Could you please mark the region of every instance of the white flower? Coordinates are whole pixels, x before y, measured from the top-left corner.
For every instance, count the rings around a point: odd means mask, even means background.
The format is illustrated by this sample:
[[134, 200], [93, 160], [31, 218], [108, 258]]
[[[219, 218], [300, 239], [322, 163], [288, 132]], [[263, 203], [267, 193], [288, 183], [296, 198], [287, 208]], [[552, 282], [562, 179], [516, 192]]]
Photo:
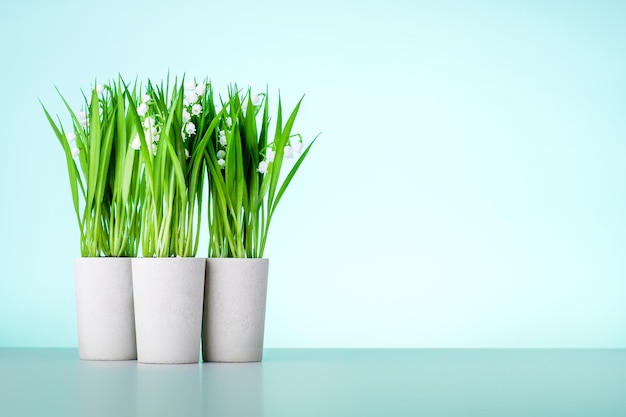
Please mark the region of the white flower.
[[189, 105], [196, 103], [198, 100], [198, 95], [193, 91], [189, 92], [188, 91], [185, 95], [185, 100]]
[[155, 128], [150, 128], [152, 129], [148, 129], [144, 130], [144, 134], [147, 141], [150, 142], [158, 142], [160, 138], [160, 136], [157, 132]]
[[223, 150], [219, 150], [216, 155], [218, 159], [224, 159], [226, 155], [226, 152]]
[[149, 129], [154, 127], [155, 125], [155, 120], [154, 118], [149, 116], [148, 118], [147, 116], [142, 124], [144, 128]]
[[285, 146], [284, 149], [284, 156], [287, 158], [293, 158], [294, 154], [293, 149], [291, 146]]
[[222, 146], [226, 146], [227, 144], [227, 140], [225, 136], [220, 136], [219, 138], [219, 142]]
[[136, 134], [132, 141], [130, 146], [134, 149], [138, 151], [141, 147], [141, 142], [140, 138], [138, 134]]
[[275, 156], [275, 151], [271, 149], [267, 151], [267, 161], [270, 162], [274, 162]]
[[145, 116], [148, 110], [148, 106], [146, 103], [142, 103], [137, 107], [137, 111], [138, 115], [142, 117]]
[[88, 123], [87, 119], [86, 118], [84, 119], [79, 119], [79, 122], [82, 127], [86, 127]]
[[80, 149], [76, 148], [73, 148], [71, 151], [73, 157], [77, 157], [80, 153]]
[[248, 100], [246, 97], [246, 99], [242, 101], [241, 106], [242, 109], [245, 110], [247, 109], [248, 104]]
[[104, 89], [104, 86], [102, 84], [98, 84], [97, 86], [96, 84], [96, 91], [98, 95], [103, 93]]
[[227, 127], [232, 127], [232, 119], [231, 117], [227, 117], [226, 120]]
[[218, 161], [217, 162], [220, 167], [224, 167], [226, 163], [224, 159], [218, 159]]
[[190, 154], [188, 149], [185, 148], [184, 151], [186, 158], [187, 159], [191, 158], [190, 157]]
[[185, 132], [184, 133], [184, 129], [181, 134], [182, 135], [182, 139], [183, 143], [185, 143], [187, 139], [187, 136]]
[[219, 132], [219, 136], [225, 136], [225, 132], [224, 130], [220, 130]]
[[294, 151], [298, 153], [302, 153], [302, 152], [304, 148], [304, 144], [300, 141], [298, 142], [297, 142], [293, 145]]
[[187, 109], [183, 109], [183, 112], [182, 117], [183, 123], [188, 123], [191, 118], [191, 116]]
[[258, 95], [254, 94], [251, 97], [251, 101], [253, 105], [257, 105], [259, 103], [260, 99]]
[[194, 90], [196, 87], [196, 85], [194, 81], [186, 81], [184, 84], [184, 89], [186, 92], [190, 91], [194, 91]]
[[157, 152], [157, 144], [155, 143], [151, 143], [153, 144], [149, 144], [149, 149], [152, 154], [156, 156]]
[[141, 101], [143, 103], [147, 103], [151, 101], [151, 96], [147, 94], [145, 95], [143, 95]]
[[261, 161], [259, 164], [257, 171], [260, 173], [264, 174], [267, 173], [269, 165], [267, 161]]
[[202, 106], [199, 104], [194, 104], [192, 107], [192, 114], [196, 116], [200, 114], [202, 111]]
[[195, 87], [195, 93], [200, 96], [204, 94], [206, 90], [206, 84], [197, 84]]
[[185, 132], [190, 135], [194, 135], [196, 132], [196, 126], [192, 123], [190, 122], [185, 125]]
[[87, 118], [87, 113], [83, 111], [79, 111], [78, 113], [77, 111], [77, 117], [79, 120], [80, 121], [86, 120]]
[[75, 142], [76, 140], [76, 134], [74, 132], [70, 132], [66, 134], [66, 138], [68, 142]]

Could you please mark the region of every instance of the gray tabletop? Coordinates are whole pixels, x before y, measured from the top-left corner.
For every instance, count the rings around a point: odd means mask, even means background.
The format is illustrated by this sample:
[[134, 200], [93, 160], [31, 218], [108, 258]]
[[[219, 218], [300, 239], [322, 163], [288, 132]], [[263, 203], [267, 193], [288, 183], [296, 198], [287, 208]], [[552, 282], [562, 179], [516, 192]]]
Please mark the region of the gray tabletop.
[[553, 350], [409, 349], [266, 349], [263, 363], [234, 364], [202, 363], [191, 365], [148, 365], [135, 362], [90, 362], [78, 360], [77, 349], [0, 349], [0, 416], [210, 416], [500, 416], [626, 416], [626, 350]]

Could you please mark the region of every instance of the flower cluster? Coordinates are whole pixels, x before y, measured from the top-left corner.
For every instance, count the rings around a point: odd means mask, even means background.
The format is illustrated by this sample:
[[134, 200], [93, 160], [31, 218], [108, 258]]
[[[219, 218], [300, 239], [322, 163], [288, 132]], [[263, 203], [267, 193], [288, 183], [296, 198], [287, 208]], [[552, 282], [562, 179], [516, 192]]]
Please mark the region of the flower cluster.
[[[298, 140], [292, 144], [294, 145], [288, 144], [283, 148], [283, 154], [285, 158], [294, 158], [294, 151], [298, 153], [302, 153], [304, 149], [304, 145], [300, 136], [297, 134]], [[257, 170], [259, 173], [266, 174], [268, 171], [270, 163], [274, 162], [276, 152], [273, 148], [273, 143], [268, 149], [264, 160], [260, 161]]]
[[[194, 122], [194, 118], [202, 114], [202, 106], [199, 102], [201, 98], [205, 93], [207, 87], [205, 83], [199, 83], [197, 84], [193, 81], [184, 82], [184, 92], [185, 90], [184, 100], [186, 104], [183, 108], [182, 117], [183, 124], [182, 133], [183, 142], [187, 141], [187, 138], [196, 134], [197, 132], [196, 124]], [[189, 157], [187, 149], [186, 156]]]
[[[145, 139], [148, 147], [148, 151], [156, 156], [158, 141], [159, 143], [161, 127], [153, 116], [145, 116], [148, 114], [152, 100], [151, 96], [148, 94], [144, 94], [141, 99], [141, 103], [137, 108], [137, 113], [142, 119], [142, 123]], [[130, 146], [136, 150], [141, 150], [141, 140], [138, 132], [134, 137]]]
[[[70, 132], [66, 134], [66, 138], [71, 148], [71, 152], [73, 157], [77, 157], [81, 151], [77, 144], [76, 145], [77, 136], [75, 132]], [[79, 111], [76, 113], [76, 117], [83, 131], [87, 128], [88, 124], [88, 113], [85, 111]], [[99, 97], [103, 93], [105, 88], [102, 84], [98, 84], [95, 88], [96, 93]]]

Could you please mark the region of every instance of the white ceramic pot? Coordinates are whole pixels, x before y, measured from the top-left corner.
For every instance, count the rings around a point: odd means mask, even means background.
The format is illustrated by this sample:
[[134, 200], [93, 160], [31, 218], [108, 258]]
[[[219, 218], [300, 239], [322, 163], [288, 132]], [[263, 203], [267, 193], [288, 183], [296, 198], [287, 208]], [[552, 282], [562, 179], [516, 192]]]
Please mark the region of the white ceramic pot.
[[132, 260], [132, 265], [138, 361], [144, 363], [197, 363], [199, 359], [202, 313], [205, 275], [205, 258], [180, 258], [137, 258]]
[[202, 334], [203, 360], [210, 362], [257, 362], [262, 360], [269, 259], [216, 258], [207, 258], [205, 296]]
[[81, 360], [133, 360], [137, 357], [133, 303], [133, 291], [131, 275], [131, 258], [96, 257], [92, 258], [75, 258], [75, 283], [77, 314], [79, 355]]

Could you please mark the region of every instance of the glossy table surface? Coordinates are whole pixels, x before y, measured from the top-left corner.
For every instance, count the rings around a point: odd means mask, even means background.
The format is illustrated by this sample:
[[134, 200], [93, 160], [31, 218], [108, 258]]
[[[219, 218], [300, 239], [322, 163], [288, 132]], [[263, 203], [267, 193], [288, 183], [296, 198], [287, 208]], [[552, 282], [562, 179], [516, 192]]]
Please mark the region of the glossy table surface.
[[265, 349], [263, 363], [234, 364], [202, 363], [191, 365], [147, 365], [134, 362], [90, 362], [78, 360], [76, 349], [0, 349], [0, 416], [136, 416], [354, 416], [599, 416], [626, 416], [626, 350], [456, 349]]

